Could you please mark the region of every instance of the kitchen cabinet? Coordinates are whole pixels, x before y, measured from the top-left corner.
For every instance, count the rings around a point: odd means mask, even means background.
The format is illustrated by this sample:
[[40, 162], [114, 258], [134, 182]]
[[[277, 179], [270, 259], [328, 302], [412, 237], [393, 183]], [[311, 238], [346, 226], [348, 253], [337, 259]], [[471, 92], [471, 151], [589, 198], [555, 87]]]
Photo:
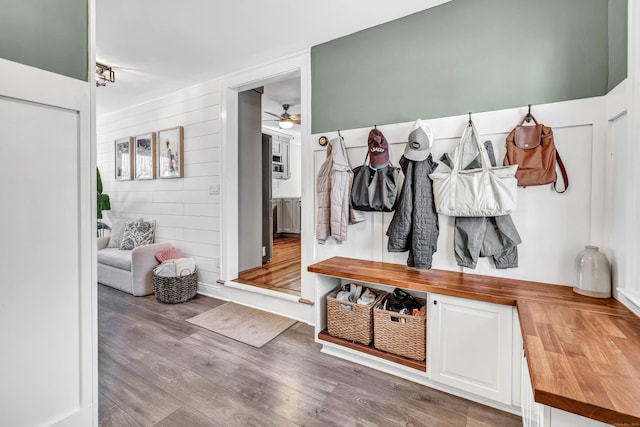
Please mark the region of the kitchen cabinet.
[[276, 233], [286, 233], [299, 234], [301, 227], [301, 202], [300, 198], [278, 198], [276, 204]]
[[428, 308], [428, 356], [431, 380], [444, 384], [509, 405], [512, 403], [511, 389], [512, 381], [512, 337], [513, 318], [512, 307], [475, 300], [435, 294], [430, 294]]
[[275, 179], [290, 179], [290, 167], [289, 163], [290, 145], [289, 141], [279, 140], [276, 138], [272, 138], [272, 177]]
[[610, 424], [606, 424], [599, 421], [537, 403], [534, 399], [526, 358], [524, 352], [520, 352], [522, 372], [521, 381], [522, 386], [521, 395], [521, 404], [523, 427], [601, 427], [610, 426]]

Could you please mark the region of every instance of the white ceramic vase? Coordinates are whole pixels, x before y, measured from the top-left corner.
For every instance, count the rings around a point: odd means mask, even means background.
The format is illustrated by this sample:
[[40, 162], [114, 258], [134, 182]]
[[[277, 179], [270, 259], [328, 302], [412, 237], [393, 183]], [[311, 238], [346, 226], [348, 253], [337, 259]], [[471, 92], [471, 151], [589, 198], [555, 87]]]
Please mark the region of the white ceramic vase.
[[585, 249], [577, 254], [575, 261], [575, 274], [573, 291], [579, 294], [597, 298], [607, 298], [611, 297], [611, 274], [610, 265], [604, 254], [600, 252], [598, 247], [587, 245]]

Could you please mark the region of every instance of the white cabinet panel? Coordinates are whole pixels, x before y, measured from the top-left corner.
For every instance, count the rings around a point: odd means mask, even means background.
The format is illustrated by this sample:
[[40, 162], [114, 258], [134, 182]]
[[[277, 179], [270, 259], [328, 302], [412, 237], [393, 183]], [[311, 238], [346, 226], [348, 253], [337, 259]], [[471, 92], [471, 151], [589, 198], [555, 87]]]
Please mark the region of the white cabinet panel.
[[428, 322], [430, 379], [506, 404], [511, 404], [512, 344], [512, 307], [434, 294], [430, 294], [428, 311]]
[[521, 405], [521, 394], [522, 360], [521, 362], [523, 347], [523, 342], [517, 309], [513, 306], [512, 311], [513, 326], [512, 327], [512, 369], [511, 402], [513, 406], [518, 407]]
[[534, 400], [531, 383], [528, 371], [528, 367], [522, 350], [520, 351], [521, 369], [521, 404], [523, 423], [523, 427], [549, 427], [549, 413], [544, 411], [544, 406], [537, 403]]
[[521, 363], [522, 369], [521, 382], [522, 386], [521, 395], [521, 405], [523, 421], [523, 427], [605, 427], [610, 425], [593, 419], [588, 418], [544, 405], [535, 402], [526, 359], [521, 351]]

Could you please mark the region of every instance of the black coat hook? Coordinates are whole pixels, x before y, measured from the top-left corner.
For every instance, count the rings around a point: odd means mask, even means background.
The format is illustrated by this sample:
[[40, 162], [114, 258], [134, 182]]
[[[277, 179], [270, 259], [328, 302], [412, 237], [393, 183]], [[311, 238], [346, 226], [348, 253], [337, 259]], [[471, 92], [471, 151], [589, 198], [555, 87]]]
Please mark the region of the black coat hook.
[[469, 113], [469, 117], [468, 126], [471, 127], [472, 125], [471, 114], [473, 113], [469, 112], [468, 115]]
[[374, 130], [377, 130], [377, 125], [374, 124]]
[[338, 136], [342, 138], [342, 136], [339, 129], [337, 130]]
[[528, 104], [528, 113], [526, 117], [526, 122], [529, 123], [531, 122], [531, 117], [532, 119], [531, 112], [531, 104]]

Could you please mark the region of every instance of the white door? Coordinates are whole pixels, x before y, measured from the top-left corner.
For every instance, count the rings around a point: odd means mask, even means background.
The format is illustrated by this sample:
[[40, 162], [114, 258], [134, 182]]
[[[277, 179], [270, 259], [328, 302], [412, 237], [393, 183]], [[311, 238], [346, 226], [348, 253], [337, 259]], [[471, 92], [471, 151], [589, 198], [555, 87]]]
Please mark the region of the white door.
[[455, 297], [430, 294], [428, 311], [428, 361], [430, 377], [432, 380], [506, 404], [511, 404], [512, 342], [512, 307]]
[[2, 238], [0, 246], [1, 279], [0, 318], [0, 426], [90, 426], [95, 424], [97, 411], [96, 374], [97, 365], [96, 344], [95, 215], [95, 160], [93, 153], [91, 90], [92, 82], [85, 82], [0, 59], [0, 181]]

